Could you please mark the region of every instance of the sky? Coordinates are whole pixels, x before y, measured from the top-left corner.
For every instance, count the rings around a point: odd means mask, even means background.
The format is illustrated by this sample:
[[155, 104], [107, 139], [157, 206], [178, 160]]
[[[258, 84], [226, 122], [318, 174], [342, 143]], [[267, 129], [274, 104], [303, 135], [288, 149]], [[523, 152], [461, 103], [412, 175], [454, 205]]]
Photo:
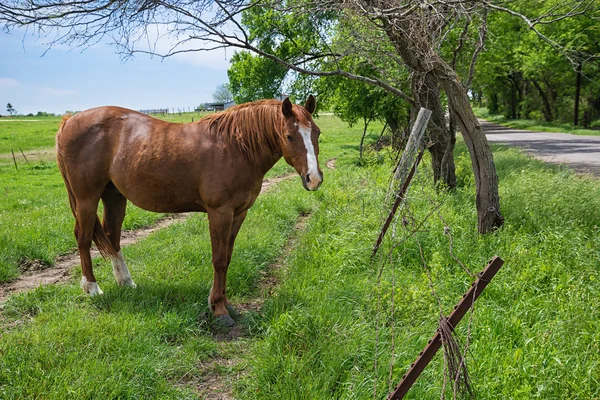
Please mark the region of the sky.
[[212, 95], [216, 87], [227, 82], [227, 69], [232, 51], [217, 50], [209, 52], [184, 53], [163, 60], [145, 55], [140, 55], [123, 62], [114, 47], [105, 44], [99, 44], [84, 50], [77, 49], [73, 50], [62, 46], [54, 47], [45, 53], [44, 40], [18, 32], [8, 34], [0, 31], [0, 115], [6, 115], [6, 104], [10, 103], [21, 114], [36, 113], [40, 111], [62, 114], [66, 111], [78, 111], [105, 105], [116, 105], [132, 109], [173, 108], [192, 108], [202, 103], [212, 101]]

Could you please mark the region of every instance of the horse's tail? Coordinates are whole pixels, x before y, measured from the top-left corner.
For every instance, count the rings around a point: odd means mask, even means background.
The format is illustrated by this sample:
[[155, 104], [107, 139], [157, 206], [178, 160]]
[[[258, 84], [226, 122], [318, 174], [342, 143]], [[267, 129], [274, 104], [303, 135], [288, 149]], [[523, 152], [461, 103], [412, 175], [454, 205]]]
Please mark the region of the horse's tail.
[[[70, 208], [76, 220], [76, 226], [78, 225], [77, 218], [77, 202], [70, 182], [67, 175], [64, 161], [65, 155], [59, 147], [59, 137], [67, 121], [71, 116], [66, 114], [63, 118], [57, 134], [56, 147], [57, 163], [65, 184], [67, 190]], [[105, 258], [113, 258], [117, 257], [117, 252], [112, 243], [106, 234], [97, 215], [96, 216], [96, 220], [94, 225], [92, 238], [102, 256]]]

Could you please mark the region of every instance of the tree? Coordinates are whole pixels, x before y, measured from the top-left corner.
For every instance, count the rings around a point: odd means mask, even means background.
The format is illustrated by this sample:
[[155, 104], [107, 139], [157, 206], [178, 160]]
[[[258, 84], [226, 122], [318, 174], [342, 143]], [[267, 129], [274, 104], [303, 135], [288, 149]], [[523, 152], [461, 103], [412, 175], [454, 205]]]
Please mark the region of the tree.
[[[30, 3], [19, 0], [9, 0], [0, 5], [0, 22], [8, 30], [16, 26], [29, 26], [42, 34], [57, 33], [53, 43], [62, 43], [72, 46], [87, 46], [105, 36], [111, 37], [122, 54], [127, 57], [139, 52], [156, 54], [156, 49], [146, 33], [159, 30], [174, 39], [172, 48], [161, 56], [167, 57], [182, 52], [229, 48], [247, 50], [273, 61], [293, 71], [316, 76], [340, 76], [380, 87], [410, 103], [416, 109], [427, 96], [417, 93], [407, 94], [395, 74], [381, 74], [377, 76], [365, 76], [356, 71], [344, 69], [341, 65], [346, 58], [360, 56], [366, 60], [385, 59], [387, 64], [405, 68], [412, 74], [411, 89], [426, 91], [432, 88], [429, 83], [439, 87], [445, 94], [450, 112], [464, 138], [471, 157], [476, 186], [476, 199], [479, 233], [488, 232], [502, 225], [498, 188], [498, 180], [492, 154], [484, 134], [471, 108], [467, 90], [476, 63], [471, 61], [468, 76], [462, 79], [450, 62], [444, 59], [442, 50], [450, 32], [459, 29], [457, 23], [464, 19], [475, 20], [489, 11], [507, 13], [528, 22], [528, 28], [553, 45], [557, 44], [538, 28], [543, 25], [587, 12], [597, 6], [595, 0], [569, 1], [533, 19], [507, 7], [514, 5], [501, 0], [474, 1], [469, 0], [422, 2], [404, 0], [300, 0], [247, 2], [239, 0], [186, 0], [151, 2], [95, 0], [42, 0]], [[368, 33], [365, 37], [355, 36], [353, 41], [335, 41], [331, 31], [338, 25], [346, 22], [359, 23], [362, 32]], [[250, 29], [257, 18], [267, 22], [268, 29]], [[471, 57], [475, 62], [483, 44], [475, 47]]]
[[240, 103], [263, 99], [278, 97], [282, 91], [281, 87], [288, 72], [287, 68], [278, 63], [255, 56], [246, 51], [235, 53], [231, 60], [231, 64], [228, 73], [231, 91], [236, 102]]
[[[599, 8], [591, 6], [574, 11], [560, 7], [571, 7], [575, 3], [550, 0], [543, 2], [534, 2], [513, 11], [515, 15], [508, 13], [494, 13], [490, 15], [488, 51], [481, 55], [474, 84], [485, 96], [490, 112], [503, 114], [508, 118], [524, 118], [569, 121], [581, 116], [577, 110], [579, 102], [577, 94], [578, 88], [581, 94], [583, 114], [587, 116], [587, 123], [592, 117], [600, 118], [600, 103], [598, 63], [600, 59], [600, 39]], [[525, 11], [530, 15], [555, 15], [549, 22], [530, 17], [523, 15]], [[548, 39], [540, 40], [540, 36], [529, 27], [540, 27], [540, 33]], [[562, 17], [570, 14], [569, 18]]]
[[7, 112], [11, 115], [16, 115], [17, 113], [17, 112], [14, 108], [11, 103], [7, 103], [6, 108]]
[[233, 100], [233, 97], [228, 84], [222, 84], [218, 86], [213, 94], [213, 100], [216, 102], [221, 102], [225, 103], [229, 102]]

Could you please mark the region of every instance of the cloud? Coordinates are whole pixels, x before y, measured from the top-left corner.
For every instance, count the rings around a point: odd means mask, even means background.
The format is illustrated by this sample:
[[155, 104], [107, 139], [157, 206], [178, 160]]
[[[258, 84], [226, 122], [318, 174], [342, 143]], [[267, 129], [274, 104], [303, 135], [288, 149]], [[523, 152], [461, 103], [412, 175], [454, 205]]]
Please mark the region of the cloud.
[[20, 84], [17, 80], [8, 78], [0, 78], [0, 88], [13, 88], [19, 86]]
[[26, 82], [20, 82], [14, 79], [6, 78], [0, 78], [0, 104], [5, 104], [10, 101], [20, 113], [24, 113], [35, 112], [40, 110], [49, 111], [56, 111], [52, 106], [50, 110], [47, 104], [57, 105], [64, 101], [72, 100], [79, 92], [71, 89], [58, 88]]
[[162, 25], [158, 26], [154, 26], [140, 34], [139, 37], [144, 37], [148, 47], [142, 50], [149, 51], [158, 56], [167, 54], [173, 51], [180, 51], [178, 53], [168, 57], [170, 59], [216, 70], [227, 70], [230, 65], [230, 59], [238, 51], [234, 48], [206, 50], [215, 45], [212, 43], [207, 43], [199, 39], [191, 40], [182, 40], [186, 35], [177, 36], [171, 33], [176, 29], [171, 25]]
[[42, 96], [53, 97], [62, 97], [71, 96], [77, 94], [76, 90], [67, 89], [63, 89], [50, 87], [35, 85], [28, 85], [38, 94]]

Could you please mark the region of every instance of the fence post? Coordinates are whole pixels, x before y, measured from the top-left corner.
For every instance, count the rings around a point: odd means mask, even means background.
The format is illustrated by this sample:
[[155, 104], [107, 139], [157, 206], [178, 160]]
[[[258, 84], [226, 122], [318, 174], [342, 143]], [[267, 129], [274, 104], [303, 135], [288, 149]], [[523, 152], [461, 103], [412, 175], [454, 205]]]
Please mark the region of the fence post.
[[[505, 262], [500, 257], [494, 256], [465, 294], [447, 319], [451, 327], [455, 328], [491, 280], [496, 274]], [[410, 367], [409, 371], [402, 377], [402, 379], [393, 392], [389, 395], [388, 400], [399, 400], [403, 398], [411, 387], [442, 345], [441, 334], [439, 328], [438, 330], [414, 363]]]

